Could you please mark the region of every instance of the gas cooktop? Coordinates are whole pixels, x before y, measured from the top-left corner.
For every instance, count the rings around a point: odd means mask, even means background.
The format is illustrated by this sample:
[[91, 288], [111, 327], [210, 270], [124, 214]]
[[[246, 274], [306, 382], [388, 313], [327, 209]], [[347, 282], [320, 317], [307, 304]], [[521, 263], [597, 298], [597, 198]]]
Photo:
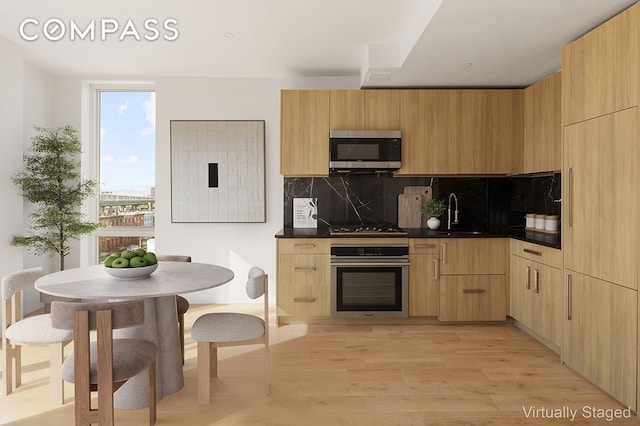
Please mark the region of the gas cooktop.
[[386, 235], [390, 234], [395, 235], [408, 235], [405, 231], [397, 227], [385, 225], [335, 225], [330, 227], [330, 235]]

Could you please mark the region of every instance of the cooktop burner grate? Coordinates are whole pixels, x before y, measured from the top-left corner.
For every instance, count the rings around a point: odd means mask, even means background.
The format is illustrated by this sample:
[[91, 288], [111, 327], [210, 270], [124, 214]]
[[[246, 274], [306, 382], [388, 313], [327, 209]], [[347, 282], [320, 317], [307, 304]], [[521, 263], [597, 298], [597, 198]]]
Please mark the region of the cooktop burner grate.
[[406, 235], [406, 232], [394, 226], [382, 225], [335, 225], [330, 228], [331, 235], [347, 235], [351, 234], [368, 235], [391, 234], [402, 235]]

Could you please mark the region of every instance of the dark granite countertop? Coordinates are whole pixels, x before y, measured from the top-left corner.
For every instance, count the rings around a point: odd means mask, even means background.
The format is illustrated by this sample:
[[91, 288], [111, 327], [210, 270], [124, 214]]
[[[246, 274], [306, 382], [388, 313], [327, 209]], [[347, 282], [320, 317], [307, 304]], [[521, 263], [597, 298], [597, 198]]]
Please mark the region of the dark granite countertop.
[[512, 238], [541, 245], [557, 249], [561, 249], [561, 234], [559, 233], [553, 234], [527, 230], [522, 226], [512, 226], [508, 228], [508, 236]]
[[329, 227], [324, 226], [319, 226], [317, 229], [313, 228], [304, 229], [287, 228], [283, 228], [275, 234], [275, 238], [331, 238]]
[[[403, 230], [407, 232], [406, 238], [413, 238], [513, 238], [558, 249], [562, 248], [560, 234], [549, 234], [538, 232], [525, 230], [523, 226], [508, 227], [505, 232], [493, 232], [466, 230], [457, 229], [450, 233], [445, 230], [432, 230], [425, 228], [409, 228]], [[329, 226], [320, 226], [316, 229], [302, 229], [284, 228], [274, 235], [277, 238], [379, 238], [392, 238], [405, 237], [405, 235], [390, 234], [372, 235], [363, 235], [359, 234], [334, 236], [330, 234]]]

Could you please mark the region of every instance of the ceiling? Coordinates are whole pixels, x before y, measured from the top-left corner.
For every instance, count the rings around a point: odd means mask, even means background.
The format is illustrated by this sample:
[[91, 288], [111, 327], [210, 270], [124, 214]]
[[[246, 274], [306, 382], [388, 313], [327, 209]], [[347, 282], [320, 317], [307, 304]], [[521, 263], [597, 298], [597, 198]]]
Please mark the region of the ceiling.
[[[560, 69], [561, 47], [637, 1], [633, 0], [191, 0], [180, 2], [164, 0], [114, 0], [98, 2], [83, 0], [3, 0], [0, 4], [0, 35], [22, 47], [27, 60], [55, 75], [153, 78], [166, 76], [191, 77], [359, 76], [362, 87], [521, 87], [529, 85]], [[37, 40], [25, 41], [18, 30], [24, 21], [24, 36]], [[145, 27], [145, 23], [158, 30], [158, 37]], [[94, 35], [86, 31], [93, 20], [95, 27]], [[74, 41], [70, 36], [74, 24], [77, 28]], [[102, 40], [101, 24], [107, 29]], [[152, 18], [160, 23], [154, 26]]]

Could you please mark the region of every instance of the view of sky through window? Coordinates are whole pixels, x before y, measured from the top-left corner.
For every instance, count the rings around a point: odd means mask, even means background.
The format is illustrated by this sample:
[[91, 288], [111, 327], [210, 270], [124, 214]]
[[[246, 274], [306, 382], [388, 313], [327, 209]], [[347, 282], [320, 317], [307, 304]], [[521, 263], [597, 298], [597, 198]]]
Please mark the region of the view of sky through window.
[[135, 92], [129, 91], [115, 92], [105, 91], [100, 93], [100, 192], [126, 193], [138, 193], [149, 195], [155, 185], [155, 92]]

